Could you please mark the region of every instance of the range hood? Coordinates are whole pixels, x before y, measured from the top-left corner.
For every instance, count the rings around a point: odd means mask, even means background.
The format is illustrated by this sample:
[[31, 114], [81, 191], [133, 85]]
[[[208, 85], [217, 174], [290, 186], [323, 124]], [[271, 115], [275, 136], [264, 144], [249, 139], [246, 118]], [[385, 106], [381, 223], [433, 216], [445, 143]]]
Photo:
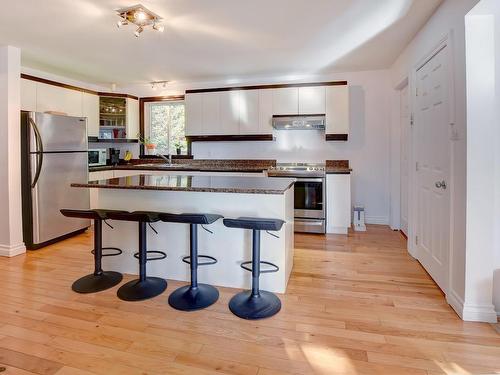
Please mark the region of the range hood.
[[325, 114], [315, 114], [313, 115], [273, 115], [272, 124], [273, 128], [280, 130], [325, 130]]

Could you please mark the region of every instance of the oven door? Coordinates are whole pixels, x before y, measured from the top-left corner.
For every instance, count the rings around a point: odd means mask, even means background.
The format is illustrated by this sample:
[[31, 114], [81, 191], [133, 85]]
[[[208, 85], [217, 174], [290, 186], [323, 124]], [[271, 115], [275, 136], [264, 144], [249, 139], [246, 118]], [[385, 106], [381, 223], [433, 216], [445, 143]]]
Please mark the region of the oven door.
[[296, 218], [300, 218], [325, 219], [325, 189], [324, 178], [297, 178], [294, 187], [294, 215]]

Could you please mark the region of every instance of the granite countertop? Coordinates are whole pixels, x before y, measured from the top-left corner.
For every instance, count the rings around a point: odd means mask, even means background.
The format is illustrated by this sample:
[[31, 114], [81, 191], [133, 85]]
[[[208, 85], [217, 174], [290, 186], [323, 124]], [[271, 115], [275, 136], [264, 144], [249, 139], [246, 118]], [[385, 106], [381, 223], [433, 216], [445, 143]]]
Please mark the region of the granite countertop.
[[276, 165], [276, 160], [236, 160], [226, 159], [222, 160], [212, 159], [174, 159], [171, 165], [166, 164], [163, 160], [153, 159], [137, 159], [128, 164], [121, 164], [114, 166], [107, 166], [89, 167], [89, 172], [103, 171], [108, 170], [150, 170], [173, 171], [194, 171], [217, 172], [251, 172], [260, 173], [267, 170], [270, 167]]
[[347, 160], [326, 160], [326, 165], [325, 170], [326, 174], [350, 174], [352, 170], [349, 166], [349, 161]]
[[227, 177], [218, 176], [164, 175], [157, 176], [153, 175], [142, 174], [133, 176], [95, 181], [90, 181], [86, 184], [82, 183], [74, 183], [70, 185], [73, 187], [119, 189], [144, 190], [170, 191], [211, 192], [235, 193], [258, 194], [283, 194], [294, 184], [295, 180], [291, 178], [246, 177], [236, 177], [231, 176]]

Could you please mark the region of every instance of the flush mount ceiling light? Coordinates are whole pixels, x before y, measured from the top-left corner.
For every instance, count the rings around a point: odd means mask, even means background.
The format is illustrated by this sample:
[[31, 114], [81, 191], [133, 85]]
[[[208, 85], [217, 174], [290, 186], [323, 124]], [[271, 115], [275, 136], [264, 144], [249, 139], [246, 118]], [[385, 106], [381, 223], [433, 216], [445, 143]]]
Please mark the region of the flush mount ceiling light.
[[157, 31], [163, 32], [164, 27], [161, 23], [162, 18], [156, 14], [149, 10], [141, 4], [138, 4], [133, 6], [119, 9], [116, 10], [116, 12], [121, 18], [117, 23], [117, 27], [119, 28], [122, 26], [128, 25], [130, 23], [136, 25], [137, 29], [135, 30], [134, 34], [137, 38], [142, 33], [145, 27], [150, 26]]

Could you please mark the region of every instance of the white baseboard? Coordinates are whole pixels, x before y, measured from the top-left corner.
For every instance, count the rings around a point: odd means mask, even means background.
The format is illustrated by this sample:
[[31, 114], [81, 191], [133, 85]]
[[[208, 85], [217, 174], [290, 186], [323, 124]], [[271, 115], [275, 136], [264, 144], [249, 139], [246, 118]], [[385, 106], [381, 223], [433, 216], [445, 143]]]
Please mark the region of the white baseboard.
[[19, 243], [21, 244], [11, 246], [3, 245], [0, 244], [0, 256], [11, 257], [26, 253], [26, 248], [24, 243]]
[[327, 229], [327, 233], [332, 234], [348, 234], [348, 228], [346, 227], [328, 227]]
[[497, 315], [494, 308], [493, 304], [481, 305], [469, 305], [465, 304], [464, 306], [462, 319], [465, 321], [472, 321], [493, 323], [497, 323]]
[[389, 225], [389, 218], [386, 216], [365, 216], [365, 222], [368, 224], [372, 224]]
[[461, 319], [463, 319], [463, 310], [464, 302], [462, 298], [453, 291], [450, 292], [446, 294], [446, 299], [447, 303], [451, 306]]
[[455, 310], [462, 320], [467, 321], [482, 322], [493, 323], [497, 323], [497, 314], [493, 305], [494, 304], [478, 305], [466, 304], [461, 297], [456, 294], [456, 293], [452, 291], [446, 295], [446, 299], [450, 306]]

